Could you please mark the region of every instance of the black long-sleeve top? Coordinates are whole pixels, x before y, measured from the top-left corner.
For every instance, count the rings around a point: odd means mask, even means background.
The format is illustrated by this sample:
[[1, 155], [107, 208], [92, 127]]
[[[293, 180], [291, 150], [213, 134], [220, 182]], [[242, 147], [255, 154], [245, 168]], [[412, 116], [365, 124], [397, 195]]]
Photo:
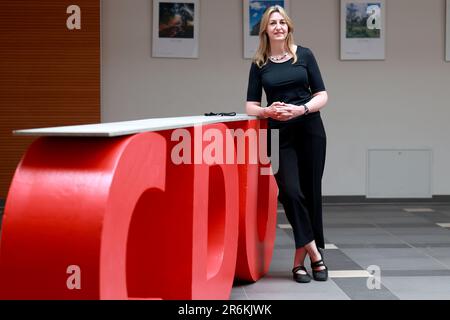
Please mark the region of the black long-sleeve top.
[[[325, 88], [317, 62], [311, 50], [305, 47], [297, 46], [296, 52], [298, 59], [296, 63], [292, 64], [293, 58], [285, 62], [277, 63], [270, 61], [265, 65], [260, 68], [253, 62], [250, 69], [247, 93], [247, 101], [261, 102], [263, 88], [265, 92], [269, 106], [276, 101], [297, 105], [301, 105], [306, 103], [311, 100], [313, 94], [325, 90]], [[305, 120], [319, 115], [318, 111], [304, 116], [300, 116], [287, 121], [278, 121], [269, 117], [269, 123], [272, 128], [279, 127], [286, 124]]]

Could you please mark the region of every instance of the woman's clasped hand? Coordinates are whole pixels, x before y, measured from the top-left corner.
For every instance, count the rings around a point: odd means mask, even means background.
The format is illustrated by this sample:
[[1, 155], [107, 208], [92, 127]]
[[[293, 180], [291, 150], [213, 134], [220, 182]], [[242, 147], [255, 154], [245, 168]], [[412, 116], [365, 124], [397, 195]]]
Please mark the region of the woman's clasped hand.
[[264, 117], [269, 118], [269, 117], [280, 121], [286, 121], [304, 114], [305, 110], [302, 106], [298, 106], [282, 102], [276, 101], [264, 110]]

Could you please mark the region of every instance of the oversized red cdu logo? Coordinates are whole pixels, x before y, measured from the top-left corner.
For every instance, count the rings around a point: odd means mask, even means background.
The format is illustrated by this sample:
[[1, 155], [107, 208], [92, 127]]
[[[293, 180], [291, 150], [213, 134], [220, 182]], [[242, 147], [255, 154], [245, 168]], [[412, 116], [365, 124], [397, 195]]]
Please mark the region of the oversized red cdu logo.
[[[192, 162], [179, 164], [172, 162], [173, 149], [180, 142], [173, 139], [174, 130], [139, 134], [117, 138], [40, 138], [30, 147], [17, 169], [7, 198], [0, 247], [0, 298], [5, 299], [228, 299], [234, 277], [255, 281], [267, 272], [273, 246], [276, 209], [276, 191], [273, 184], [273, 175], [258, 179], [255, 169], [242, 164], [208, 161], [196, 162], [194, 158], [211, 151], [212, 139], [205, 139], [204, 133], [211, 129], [229, 141], [231, 133], [223, 123], [185, 129], [193, 139], [187, 142], [194, 152], [190, 155]], [[239, 127], [258, 126], [259, 121], [234, 123]], [[257, 192], [269, 201], [254, 197]], [[68, 274], [69, 270], [79, 274]]]

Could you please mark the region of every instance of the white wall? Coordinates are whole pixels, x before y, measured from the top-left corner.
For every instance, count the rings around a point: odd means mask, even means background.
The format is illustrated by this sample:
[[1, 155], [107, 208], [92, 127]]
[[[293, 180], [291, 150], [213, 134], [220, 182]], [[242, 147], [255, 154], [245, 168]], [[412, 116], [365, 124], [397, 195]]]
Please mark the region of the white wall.
[[[328, 137], [327, 159], [323, 191], [324, 195], [366, 195], [366, 156], [368, 148], [429, 148], [433, 149], [432, 180], [432, 191], [434, 195], [450, 194], [450, 97], [450, 63], [444, 61], [445, 0], [387, 0], [386, 60], [382, 61], [339, 61], [339, 0], [291, 0], [291, 15], [296, 26], [296, 42], [313, 50], [319, 63], [330, 98], [329, 103], [322, 113]], [[208, 111], [230, 111], [243, 112], [250, 61], [243, 59], [242, 0], [201, 0], [200, 27], [200, 59], [168, 59], [151, 57], [152, 0], [102, 0], [102, 121], [106, 122], [133, 119], [201, 114]]]

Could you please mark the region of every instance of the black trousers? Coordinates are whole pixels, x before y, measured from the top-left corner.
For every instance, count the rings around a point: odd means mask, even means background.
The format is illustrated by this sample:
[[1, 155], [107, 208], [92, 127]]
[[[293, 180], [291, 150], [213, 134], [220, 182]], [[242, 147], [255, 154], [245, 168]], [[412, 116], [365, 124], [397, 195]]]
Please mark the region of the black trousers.
[[318, 247], [324, 248], [324, 241], [322, 215], [322, 199], [321, 182], [324, 170], [326, 150], [326, 135], [320, 114], [311, 114], [312, 118], [306, 118], [300, 122], [285, 125], [279, 129], [279, 168], [275, 175], [279, 191], [279, 199], [283, 206], [288, 220], [293, 228], [296, 250], [315, 240]]

